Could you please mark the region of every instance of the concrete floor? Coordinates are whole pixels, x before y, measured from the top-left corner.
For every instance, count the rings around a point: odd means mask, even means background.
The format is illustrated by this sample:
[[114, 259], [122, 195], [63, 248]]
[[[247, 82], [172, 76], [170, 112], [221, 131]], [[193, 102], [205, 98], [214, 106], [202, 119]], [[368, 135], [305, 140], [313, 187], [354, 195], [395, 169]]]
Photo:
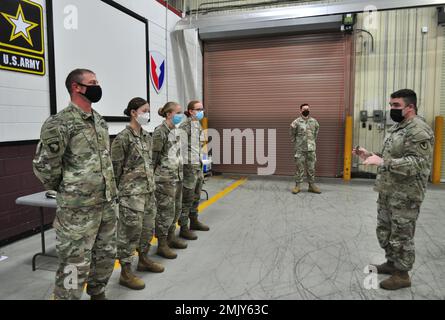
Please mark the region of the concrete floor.
[[[293, 196], [289, 191], [293, 185], [291, 178], [268, 177], [264, 178], [252, 176], [242, 185], [204, 210], [200, 218], [211, 227], [210, 232], [200, 232], [198, 241], [189, 241], [189, 249], [177, 251], [179, 257], [175, 260], [168, 260], [155, 256], [152, 248], [153, 260], [162, 261], [167, 270], [161, 274], [140, 274], [147, 283], [147, 289], [140, 291], [132, 291], [118, 285], [119, 269], [114, 272], [107, 290], [110, 299], [334, 299], [445, 299], [445, 185], [430, 187], [422, 207], [416, 234], [416, 263], [411, 273], [413, 284], [411, 288], [390, 292], [379, 289], [365, 289], [363, 282], [366, 276], [364, 269], [370, 263], [378, 263], [384, 261], [384, 253], [379, 247], [375, 234], [376, 218], [376, 193], [372, 191], [373, 180], [354, 180], [348, 184], [339, 179], [320, 179], [319, 184], [323, 192], [320, 196], [305, 192]], [[37, 235], [0, 249], [0, 255], [8, 256], [8, 260], [0, 261], [0, 299], [46, 299], [51, 295], [57, 263], [55, 259], [40, 257], [38, 261], [39, 270], [31, 272], [31, 256], [40, 249], [40, 239]], [[211, 178], [205, 185], [211, 197], [233, 183], [238, 177], [221, 176]], [[55, 236], [52, 230], [47, 232], [47, 244], [51, 252], [55, 252]], [[386, 277], [379, 276], [380, 281]]]

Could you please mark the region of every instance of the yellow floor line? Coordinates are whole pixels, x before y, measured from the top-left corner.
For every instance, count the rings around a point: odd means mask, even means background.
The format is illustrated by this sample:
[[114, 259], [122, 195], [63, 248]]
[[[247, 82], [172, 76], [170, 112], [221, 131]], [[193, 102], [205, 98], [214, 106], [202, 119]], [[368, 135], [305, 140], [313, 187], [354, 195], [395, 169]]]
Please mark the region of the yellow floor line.
[[198, 212], [201, 212], [214, 203], [225, 196], [230, 193], [237, 188], [247, 182], [247, 177], [246, 179], [245, 177], [240, 179], [233, 183], [229, 186], [212, 197], [208, 200], [202, 203], [198, 206]]
[[[233, 183], [232, 184], [215, 195], [208, 200], [201, 203], [198, 207], [198, 213], [200, 213], [213, 204], [236, 189], [237, 188], [247, 182], [248, 179], [245, 177], [243, 177]], [[155, 245], [157, 244], [157, 240], [154, 236], [149, 244], [151, 245]], [[120, 268], [120, 265], [118, 260], [116, 260], [115, 263], [114, 269], [116, 269]], [[179, 226], [177, 223], [177, 227]], [[137, 255], [137, 251], [135, 254]]]

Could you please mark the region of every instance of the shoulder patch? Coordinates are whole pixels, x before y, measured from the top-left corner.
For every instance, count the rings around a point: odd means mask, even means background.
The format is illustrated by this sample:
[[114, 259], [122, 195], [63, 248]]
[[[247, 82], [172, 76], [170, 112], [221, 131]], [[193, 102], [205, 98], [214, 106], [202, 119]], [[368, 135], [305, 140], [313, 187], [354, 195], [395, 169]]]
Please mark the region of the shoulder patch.
[[55, 141], [48, 144], [48, 146], [49, 150], [53, 153], [58, 153], [60, 149], [60, 143], [59, 141]]

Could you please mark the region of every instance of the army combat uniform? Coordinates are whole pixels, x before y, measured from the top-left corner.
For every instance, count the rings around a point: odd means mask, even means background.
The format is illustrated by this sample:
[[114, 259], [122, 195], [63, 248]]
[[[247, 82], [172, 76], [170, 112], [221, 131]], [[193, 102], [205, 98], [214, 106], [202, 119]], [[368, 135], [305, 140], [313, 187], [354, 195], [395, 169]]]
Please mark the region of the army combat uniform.
[[142, 129], [139, 135], [129, 125], [123, 131], [118, 134], [112, 144], [112, 158], [115, 175], [119, 193], [119, 217], [117, 231], [117, 256], [122, 263], [131, 263], [131, 257], [136, 249], [140, 252], [145, 252], [149, 248], [151, 240], [154, 234], [154, 230], [156, 213], [156, 204], [154, 192], [155, 188], [154, 177], [152, 162], [152, 139], [148, 132]]
[[176, 128], [170, 129], [165, 121], [155, 129], [153, 135], [153, 161], [156, 189], [157, 214], [155, 224], [155, 234], [161, 242], [166, 237], [174, 237], [177, 222], [181, 212], [182, 196], [183, 165], [180, 150], [180, 141], [179, 130]]
[[189, 217], [192, 222], [191, 225], [193, 230], [193, 224], [203, 225], [197, 221], [198, 213], [198, 209], [202, 187], [204, 182], [203, 167], [201, 157], [201, 149], [202, 145], [201, 138], [202, 129], [199, 121], [193, 121], [191, 117], [190, 117], [180, 125], [180, 129], [185, 133], [183, 139], [187, 144], [184, 149], [184, 164], [183, 168], [184, 172], [182, 211], [179, 221], [179, 225], [183, 227], [188, 225]]
[[87, 113], [71, 102], [68, 107], [48, 119], [42, 127], [40, 140], [33, 163], [34, 172], [46, 189], [57, 191], [57, 209], [54, 224], [57, 240], [56, 247], [59, 259], [59, 267], [56, 274], [56, 283], [54, 293], [55, 299], [80, 299], [86, 281], [88, 285], [86, 292], [94, 297], [103, 294], [114, 267], [116, 252], [116, 224], [117, 206], [116, 201], [117, 193], [110, 154], [110, 144], [107, 124], [97, 112]]
[[378, 200], [377, 235], [380, 245], [385, 250], [387, 260], [393, 263], [398, 270], [405, 271], [411, 270], [415, 259], [414, 240], [415, 227], [421, 204], [424, 199], [427, 184], [431, 169], [432, 156], [434, 141], [434, 133], [422, 118], [417, 116], [412, 119], [396, 124], [389, 131], [384, 143], [383, 150], [380, 156], [384, 159], [384, 164], [378, 168], [378, 173], [374, 190], [379, 192]]
[[319, 130], [319, 124], [316, 119], [310, 117], [307, 119], [300, 117], [292, 122], [290, 129], [291, 139], [294, 145], [296, 168], [295, 177], [296, 185], [300, 185], [303, 181], [304, 173], [306, 169], [308, 182], [312, 185], [315, 181], [316, 150], [316, 141]]

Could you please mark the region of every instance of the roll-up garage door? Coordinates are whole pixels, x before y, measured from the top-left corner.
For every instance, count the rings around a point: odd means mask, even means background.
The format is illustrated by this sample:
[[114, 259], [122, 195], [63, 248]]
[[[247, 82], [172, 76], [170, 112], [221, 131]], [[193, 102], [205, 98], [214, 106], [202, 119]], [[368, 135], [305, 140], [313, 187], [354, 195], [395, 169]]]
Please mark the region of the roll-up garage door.
[[[295, 172], [293, 147], [289, 135], [289, 125], [298, 115], [301, 103], [308, 103], [312, 106], [310, 114], [320, 122], [320, 129], [317, 146], [317, 176], [333, 177], [341, 174], [343, 166], [344, 125], [349, 81], [350, 39], [341, 33], [332, 34], [290, 35], [267, 38], [228, 40], [205, 43], [204, 64], [205, 87], [204, 92], [205, 105], [208, 111], [209, 127], [219, 131], [222, 150], [224, 129], [240, 129], [243, 133], [247, 128], [255, 132], [259, 129], [265, 129], [265, 155], [269, 151], [267, 129], [276, 129], [276, 175], [291, 175]], [[240, 149], [232, 142], [231, 150], [232, 156], [232, 163], [223, 163], [223, 152], [221, 150], [220, 165], [214, 165], [214, 171], [236, 173], [257, 173], [258, 163], [253, 146], [244, 143]], [[243, 152], [243, 164], [234, 164], [234, 153]], [[249, 156], [246, 152], [256, 160], [254, 164], [245, 164]]]

